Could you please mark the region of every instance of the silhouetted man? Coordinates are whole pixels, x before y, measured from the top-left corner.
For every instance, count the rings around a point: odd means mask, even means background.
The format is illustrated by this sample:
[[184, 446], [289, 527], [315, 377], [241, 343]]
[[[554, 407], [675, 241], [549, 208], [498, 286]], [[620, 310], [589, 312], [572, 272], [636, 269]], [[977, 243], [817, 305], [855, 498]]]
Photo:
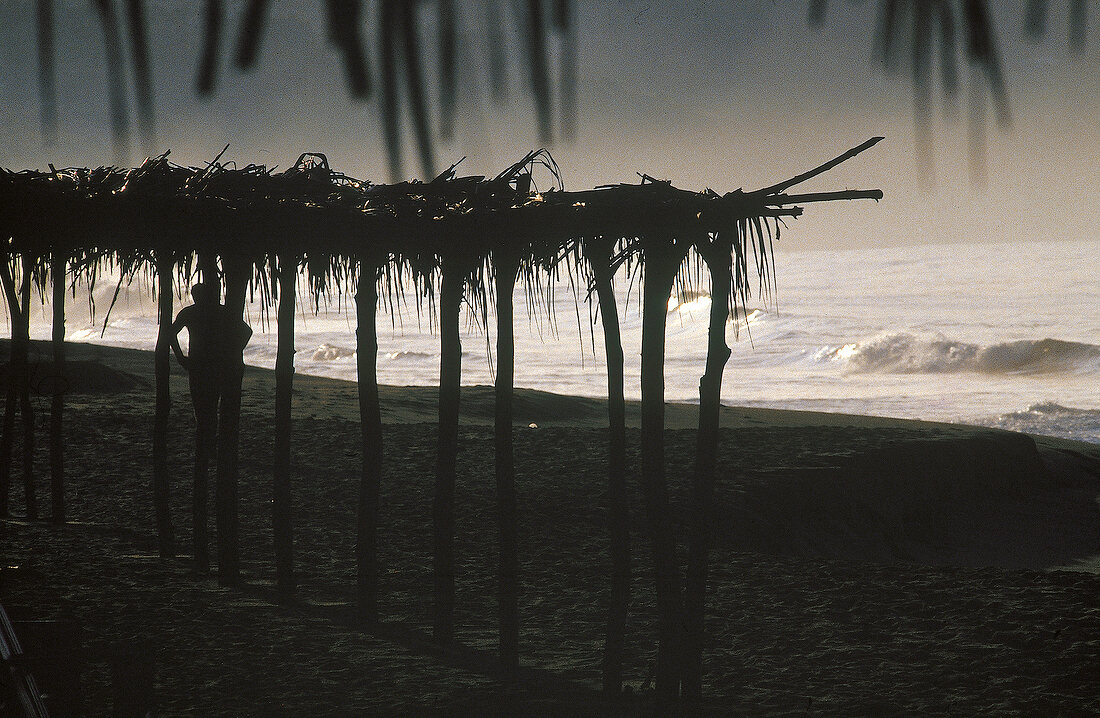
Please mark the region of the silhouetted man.
[[[178, 362], [188, 373], [190, 390], [197, 424], [196, 437], [194, 502], [195, 518], [195, 555], [198, 571], [205, 572], [209, 567], [206, 528], [207, 467], [209, 460], [216, 457], [218, 409], [224, 379], [242, 360], [242, 353], [252, 334], [251, 328], [239, 317], [233, 317], [226, 307], [219, 302], [218, 285], [198, 283], [191, 287], [194, 304], [181, 309], [172, 326], [172, 348]], [[185, 328], [189, 331], [189, 352], [184, 356], [179, 340], [179, 333]]]

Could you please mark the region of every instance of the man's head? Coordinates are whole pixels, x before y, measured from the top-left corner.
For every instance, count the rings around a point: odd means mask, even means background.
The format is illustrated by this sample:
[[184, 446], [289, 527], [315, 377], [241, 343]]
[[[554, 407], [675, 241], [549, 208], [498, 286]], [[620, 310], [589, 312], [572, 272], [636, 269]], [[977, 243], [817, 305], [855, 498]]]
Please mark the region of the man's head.
[[219, 291], [216, 285], [201, 283], [197, 283], [191, 286], [191, 294], [193, 299], [196, 304], [217, 303], [219, 298]]

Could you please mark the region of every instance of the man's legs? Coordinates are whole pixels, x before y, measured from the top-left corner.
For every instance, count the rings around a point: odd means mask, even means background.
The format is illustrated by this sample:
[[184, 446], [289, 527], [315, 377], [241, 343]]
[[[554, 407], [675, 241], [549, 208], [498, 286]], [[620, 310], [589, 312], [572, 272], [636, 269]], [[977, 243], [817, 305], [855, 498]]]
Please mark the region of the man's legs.
[[195, 569], [200, 574], [208, 574], [210, 564], [208, 530], [208, 468], [210, 461], [216, 457], [218, 400], [219, 388], [216, 374], [193, 369], [189, 375], [190, 390], [196, 418], [196, 443], [193, 492], [193, 538]]

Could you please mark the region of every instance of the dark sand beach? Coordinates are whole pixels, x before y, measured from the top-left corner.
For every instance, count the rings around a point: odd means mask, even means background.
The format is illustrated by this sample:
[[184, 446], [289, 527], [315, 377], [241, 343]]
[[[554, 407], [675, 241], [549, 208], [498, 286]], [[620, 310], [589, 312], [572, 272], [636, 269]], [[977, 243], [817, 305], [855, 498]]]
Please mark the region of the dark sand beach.
[[[429, 388], [382, 388], [385, 430], [382, 629], [365, 633], [352, 621], [356, 494], [360, 461], [355, 384], [296, 376], [292, 477], [299, 602], [282, 606], [275, 600], [271, 534], [271, 473], [274, 379], [268, 370], [247, 369], [243, 404], [240, 499], [244, 587], [233, 591], [192, 575], [189, 558], [193, 420], [185, 376], [174, 366], [171, 441], [173, 514], [180, 558], [157, 557], [151, 503], [152, 356], [143, 352], [73, 344], [68, 355], [79, 363], [66, 404], [69, 525], [24, 521], [18, 462], [13, 473], [12, 518], [0, 523], [0, 599], [15, 619], [73, 618], [83, 628], [83, 702], [89, 716], [111, 712], [109, 657], [136, 646], [156, 666], [156, 704], [161, 715], [606, 715], [597, 692], [608, 586], [604, 407], [600, 401], [520, 390], [516, 407], [516, 470], [520, 504], [522, 672], [517, 684], [502, 683], [496, 672], [496, 535], [492, 456], [492, 389], [464, 388], [457, 496], [457, 647], [443, 651], [431, 644], [431, 526], [436, 390]], [[714, 715], [1088, 715], [1100, 711], [1100, 446], [931, 423], [813, 413], [727, 409], [723, 417], [717, 528], [707, 616], [705, 711]], [[645, 694], [656, 651], [655, 607], [641, 499], [632, 496], [635, 581], [628, 631], [626, 679], [635, 694]], [[669, 405], [667, 459], [676, 518], [682, 528], [694, 443], [694, 408]], [[39, 501], [48, 507], [47, 398], [37, 400]], [[650, 700], [638, 695], [625, 703], [631, 713], [645, 714]], [[629, 435], [631, 460], [636, 462], [638, 435]]]

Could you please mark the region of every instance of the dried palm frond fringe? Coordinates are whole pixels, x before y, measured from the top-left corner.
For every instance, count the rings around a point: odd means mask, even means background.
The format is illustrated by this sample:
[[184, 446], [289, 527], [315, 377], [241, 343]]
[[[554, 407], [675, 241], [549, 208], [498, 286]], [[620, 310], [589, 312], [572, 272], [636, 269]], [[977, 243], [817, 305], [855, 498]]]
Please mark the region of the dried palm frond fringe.
[[[203, 167], [184, 167], [170, 163], [167, 152], [129, 170], [110, 167], [12, 171], [0, 170], [0, 225], [8, 257], [27, 254], [41, 263], [57, 252], [68, 258], [73, 274], [94, 280], [102, 267], [112, 265], [126, 273], [152, 272], [157, 255], [171, 255], [186, 278], [200, 253], [242, 259], [252, 264], [252, 290], [268, 298], [272, 284], [270, 266], [277, 255], [294, 256], [309, 272], [315, 302], [328, 290], [347, 290], [356, 278], [360, 261], [387, 268], [385, 286], [391, 302], [402, 281], [400, 267], [411, 269], [425, 298], [434, 295], [442, 262], [469, 263], [472, 269], [466, 284], [472, 298], [484, 297], [493, 253], [505, 248], [521, 257], [521, 274], [534, 289], [536, 267], [552, 273], [564, 262], [580, 267], [582, 238], [617, 238], [612, 268], [640, 260], [640, 238], [655, 235], [709, 238], [732, 231], [740, 296], [747, 296], [747, 251], [756, 255], [762, 290], [769, 281], [770, 236], [779, 232], [779, 219], [798, 217], [810, 202], [881, 198], [878, 189], [788, 195], [787, 189], [820, 174], [876, 144], [882, 138], [873, 138], [822, 166], [787, 181], [754, 191], [693, 192], [644, 176], [639, 184], [615, 184], [582, 191], [564, 191], [554, 159], [545, 151], [533, 152], [495, 177], [457, 176], [455, 166], [428, 182], [412, 181], [384, 185], [356, 179], [332, 170], [323, 155], [306, 153], [286, 172], [216, 160]], [[557, 185], [540, 192], [533, 184], [531, 174], [544, 167]], [[45, 273], [35, 281], [45, 287]]]

